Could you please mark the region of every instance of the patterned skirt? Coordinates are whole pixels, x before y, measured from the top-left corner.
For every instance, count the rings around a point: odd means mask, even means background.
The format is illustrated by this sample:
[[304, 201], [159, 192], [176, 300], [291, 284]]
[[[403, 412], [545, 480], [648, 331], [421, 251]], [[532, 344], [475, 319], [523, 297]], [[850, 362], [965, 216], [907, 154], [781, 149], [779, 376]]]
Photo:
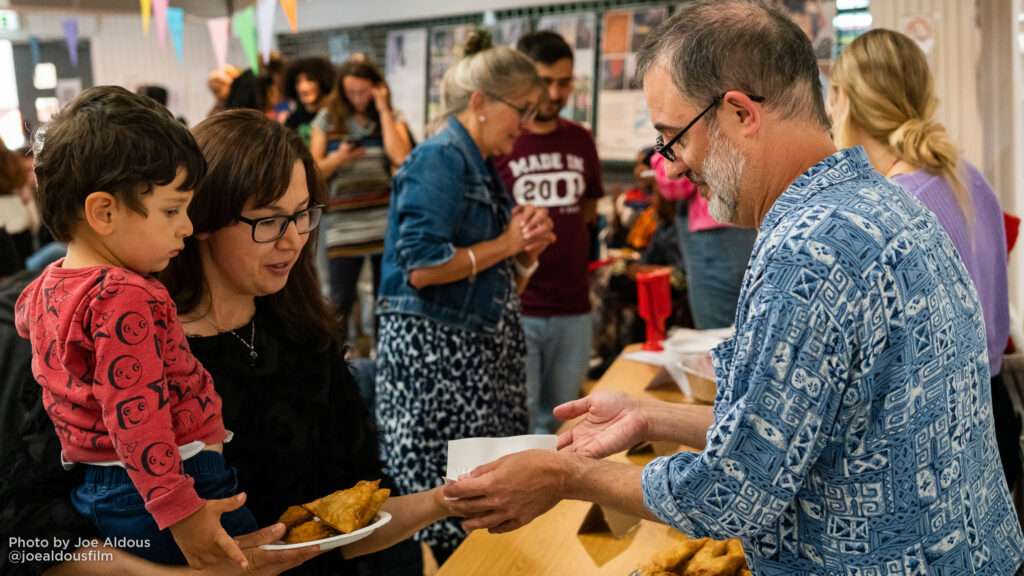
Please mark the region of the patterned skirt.
[[[526, 406], [525, 363], [526, 348], [518, 295], [512, 290], [495, 335], [483, 336], [417, 316], [405, 315], [388, 315], [380, 317], [376, 379], [376, 417], [381, 434], [381, 458], [402, 495], [434, 488], [443, 482], [447, 461], [447, 441], [455, 439], [484, 436], [500, 437], [527, 434], [528, 414]], [[416, 534], [415, 539], [426, 543], [442, 554], [450, 554], [465, 537], [460, 518], [450, 518], [433, 524]]]

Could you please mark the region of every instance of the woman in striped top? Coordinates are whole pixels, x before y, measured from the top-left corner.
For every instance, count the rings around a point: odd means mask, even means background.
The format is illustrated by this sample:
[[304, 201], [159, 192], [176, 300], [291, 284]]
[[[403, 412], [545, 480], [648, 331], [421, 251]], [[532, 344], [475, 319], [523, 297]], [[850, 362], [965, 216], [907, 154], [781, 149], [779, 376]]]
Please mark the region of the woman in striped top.
[[373, 270], [373, 291], [376, 298], [380, 280], [381, 256], [383, 252], [392, 174], [412, 149], [408, 126], [391, 107], [389, 89], [377, 68], [363, 56], [346, 61], [337, 72], [335, 86], [328, 98], [326, 107], [318, 113], [312, 124], [310, 150], [330, 189], [330, 200], [324, 224], [332, 298], [342, 314], [348, 314], [356, 298], [356, 284], [365, 259], [369, 255]]

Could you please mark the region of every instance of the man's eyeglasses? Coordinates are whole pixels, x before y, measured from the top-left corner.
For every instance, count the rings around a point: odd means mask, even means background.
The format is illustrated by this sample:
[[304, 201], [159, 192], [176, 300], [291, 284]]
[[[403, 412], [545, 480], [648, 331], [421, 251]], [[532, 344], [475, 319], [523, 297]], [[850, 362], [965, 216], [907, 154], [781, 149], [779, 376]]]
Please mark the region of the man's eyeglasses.
[[[690, 122], [677, 133], [669, 142], [665, 143], [661, 135], [658, 136], [654, 147], [657, 152], [670, 162], [674, 162], [676, 158], [672, 148], [703, 116], [720, 102], [725, 97], [724, 93], [717, 97], [701, 112]], [[746, 95], [750, 100], [760, 103], [764, 101], [764, 97], [751, 95]]]
[[506, 105], [513, 109], [518, 115], [519, 124], [522, 125], [526, 124], [533, 120], [537, 113], [537, 109], [528, 107], [520, 107], [496, 95], [490, 93], [486, 93], [487, 96], [493, 100], [497, 101]]
[[252, 226], [252, 240], [257, 243], [268, 243], [275, 242], [284, 235], [290, 223], [294, 222], [298, 233], [302, 235], [310, 233], [318, 227], [325, 207], [321, 205], [314, 205], [289, 216], [275, 216], [251, 219], [240, 216], [236, 219]]

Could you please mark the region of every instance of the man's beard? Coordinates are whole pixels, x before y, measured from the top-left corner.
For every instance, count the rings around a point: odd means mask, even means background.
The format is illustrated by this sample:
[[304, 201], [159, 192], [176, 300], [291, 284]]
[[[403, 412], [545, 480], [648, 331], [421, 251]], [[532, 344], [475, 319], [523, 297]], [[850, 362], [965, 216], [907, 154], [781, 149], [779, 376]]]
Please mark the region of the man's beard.
[[716, 123], [708, 127], [710, 149], [701, 167], [700, 178], [691, 173], [690, 178], [694, 184], [702, 183], [709, 189], [708, 208], [709, 214], [717, 221], [723, 223], [734, 223], [746, 159], [740, 150], [732, 145], [721, 133]]
[[547, 114], [548, 103], [539, 106], [537, 115], [535, 117], [535, 121], [544, 122], [549, 122], [558, 118], [566, 103], [565, 101], [551, 103], [550, 108], [551, 112]]

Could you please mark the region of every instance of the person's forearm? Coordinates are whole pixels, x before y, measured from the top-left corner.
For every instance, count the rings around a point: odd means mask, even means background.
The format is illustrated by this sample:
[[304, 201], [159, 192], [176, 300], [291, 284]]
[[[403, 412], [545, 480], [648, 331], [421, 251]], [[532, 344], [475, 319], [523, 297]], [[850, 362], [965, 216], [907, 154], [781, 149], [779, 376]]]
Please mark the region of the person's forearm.
[[407, 133], [402, 129], [401, 124], [394, 120], [393, 111], [389, 110], [380, 110], [379, 114], [381, 126], [382, 139], [386, 154], [393, 165], [397, 166], [403, 163], [405, 158], [411, 151], [411, 142]]
[[392, 514], [392, 520], [364, 539], [344, 547], [341, 552], [347, 559], [388, 548], [399, 542], [404, 541], [423, 528], [448, 516], [447, 510], [439, 504], [440, 492], [443, 487], [439, 487], [432, 490], [388, 499], [381, 509]]
[[326, 178], [331, 177], [341, 164], [341, 160], [335, 155], [328, 154], [319, 158], [315, 158], [314, 161], [321, 174]]
[[563, 483], [561, 489], [563, 499], [582, 500], [613, 508], [625, 513], [656, 522], [662, 522], [648, 510], [643, 502], [642, 475], [642, 467], [633, 465], [593, 459], [574, 454], [566, 454], [566, 473], [562, 475]]
[[[473, 273], [473, 265], [467, 248], [457, 248], [455, 256], [443, 264], [432, 267], [413, 270], [410, 275], [410, 283], [417, 288], [421, 288], [432, 285], [446, 284], [467, 278]], [[476, 263], [476, 273], [478, 274], [515, 254], [514, 250], [505, 240], [504, 235], [492, 240], [481, 242], [471, 247]]]
[[646, 439], [656, 441], [672, 441], [694, 448], [701, 449], [705, 446], [707, 432], [714, 422], [713, 406], [690, 404], [680, 404], [654, 400], [644, 401], [641, 408], [647, 424]]
[[106, 576], [110, 574], [116, 574], [126, 576], [144, 576], [161, 575], [168, 576], [188, 574], [188, 566], [167, 566], [153, 563], [116, 548], [102, 546], [82, 547], [75, 550], [73, 554], [83, 558], [89, 557], [90, 551], [97, 560], [72, 560], [52, 567], [45, 572], [43, 576]]

